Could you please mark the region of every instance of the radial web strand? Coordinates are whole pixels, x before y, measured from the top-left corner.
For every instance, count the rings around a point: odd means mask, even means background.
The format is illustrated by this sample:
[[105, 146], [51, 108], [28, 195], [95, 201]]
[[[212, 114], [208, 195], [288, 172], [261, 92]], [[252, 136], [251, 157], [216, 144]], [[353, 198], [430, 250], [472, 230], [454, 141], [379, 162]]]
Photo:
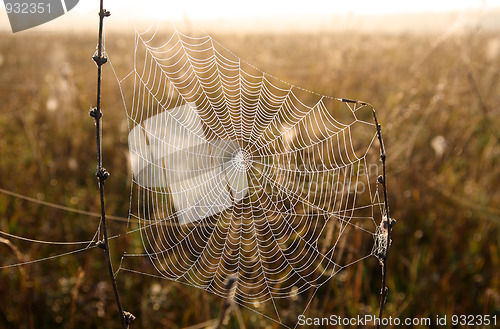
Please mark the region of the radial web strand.
[[225, 297], [225, 280], [232, 275], [237, 277], [234, 299], [238, 304], [264, 313], [275, 321], [283, 322], [282, 313], [285, 298], [316, 290], [341, 270], [376, 253], [378, 228], [384, 209], [376, 184], [379, 168], [377, 131], [371, 115], [372, 108], [364, 103], [343, 101], [320, 95], [286, 83], [244, 61], [207, 35], [191, 37], [176, 30], [166, 39], [157, 26], [136, 35], [133, 70], [120, 81], [130, 129], [128, 136], [133, 182], [130, 216], [137, 219], [144, 250], [143, 254], [126, 254], [123, 264], [135, 257], [148, 257], [156, 270], [152, 275], [181, 282]]

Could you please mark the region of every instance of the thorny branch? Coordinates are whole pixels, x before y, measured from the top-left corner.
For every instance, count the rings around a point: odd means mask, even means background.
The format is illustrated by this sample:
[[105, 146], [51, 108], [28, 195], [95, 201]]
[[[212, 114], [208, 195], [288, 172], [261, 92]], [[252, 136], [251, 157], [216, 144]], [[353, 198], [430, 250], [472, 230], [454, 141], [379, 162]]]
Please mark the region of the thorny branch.
[[108, 269], [114, 292], [116, 302], [120, 316], [123, 329], [127, 329], [129, 325], [135, 318], [131, 313], [124, 312], [122, 308], [116, 282], [111, 261], [109, 244], [107, 230], [104, 195], [104, 182], [109, 177], [109, 173], [102, 167], [101, 120], [102, 115], [101, 108], [101, 90], [102, 66], [107, 62], [107, 58], [103, 54], [103, 26], [104, 18], [110, 16], [110, 12], [103, 9], [103, 0], [100, 0], [99, 23], [98, 45], [97, 54], [92, 57], [98, 68], [97, 83], [97, 103], [96, 107], [90, 110], [90, 116], [94, 118], [96, 129], [97, 163], [97, 170], [96, 175], [98, 179], [98, 183], [100, 195], [101, 217], [101, 224], [103, 231], [103, 240], [97, 242], [97, 245], [104, 250]]

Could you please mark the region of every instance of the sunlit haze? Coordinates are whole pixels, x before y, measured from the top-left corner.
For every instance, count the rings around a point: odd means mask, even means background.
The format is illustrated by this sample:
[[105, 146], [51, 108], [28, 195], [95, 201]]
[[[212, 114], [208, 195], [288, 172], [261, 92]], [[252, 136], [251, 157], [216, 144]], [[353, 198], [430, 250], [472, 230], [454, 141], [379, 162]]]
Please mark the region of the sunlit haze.
[[[364, 0], [336, 1], [329, 0], [289, 1], [280, 1], [258, 0], [249, 1], [215, 0], [156, 1], [150, 0], [143, 1], [131, 0], [105, 0], [106, 8], [120, 8], [129, 15], [142, 18], [179, 18], [187, 16], [193, 19], [208, 19], [232, 17], [242, 17], [277, 16], [304, 14], [343, 14], [347, 13], [360, 14], [379, 14], [425, 12], [435, 12], [491, 8], [500, 6], [500, 0], [481, 1], [473, 0], [428, 0], [412, 1], [384, 0], [380, 1]], [[90, 1], [86, 0], [79, 3], [76, 9], [77, 12], [83, 13], [95, 11], [97, 1]]]
[[[217, 23], [220, 28], [238, 27], [245, 29], [259, 28], [263, 30], [263, 25], [272, 29], [278, 26], [283, 27], [293, 25], [295, 29], [303, 27], [311, 26], [324, 28], [329, 25], [334, 16], [346, 16], [353, 17], [369, 15], [396, 15], [421, 14], [426, 13], [430, 15], [446, 12], [462, 13], [467, 12], [476, 12], [474, 19], [481, 21], [482, 17], [477, 16], [478, 12], [483, 13], [500, 7], [500, 0], [487, 0], [483, 1], [473, 0], [444, 0], [398, 1], [394, 0], [378, 1], [362, 0], [340, 1], [324, 0], [294, 1], [280, 1], [258, 0], [249, 1], [217, 0], [208, 1], [204, 0], [160, 1], [147, 0], [143, 1], [133, 0], [104, 0], [105, 8], [112, 12], [114, 23], [140, 22], [164, 20], [181, 21]], [[99, 0], [81, 0], [75, 8], [63, 17], [35, 29], [53, 29], [62, 25], [71, 30], [77, 30], [91, 28], [95, 25], [93, 19], [98, 8]], [[1, 10], [0, 17], [0, 29], [9, 30], [9, 24], [5, 10]], [[338, 24], [332, 27], [337, 29]]]

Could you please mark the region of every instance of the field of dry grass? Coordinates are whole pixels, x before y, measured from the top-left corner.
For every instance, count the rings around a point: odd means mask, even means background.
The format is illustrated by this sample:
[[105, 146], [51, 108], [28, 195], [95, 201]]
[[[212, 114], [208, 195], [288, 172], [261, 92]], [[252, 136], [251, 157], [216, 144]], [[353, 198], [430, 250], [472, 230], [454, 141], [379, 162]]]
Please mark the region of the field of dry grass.
[[[494, 33], [472, 30], [457, 35], [367, 34], [275, 35], [213, 35], [217, 40], [246, 61], [283, 80], [322, 94], [363, 100], [375, 105], [382, 126], [387, 150], [389, 195], [393, 218], [397, 219], [388, 268], [389, 297], [384, 315], [401, 318], [459, 314], [487, 314], [500, 316], [499, 248], [500, 198], [500, 37]], [[94, 36], [25, 33], [13, 36], [9, 33], [0, 36], [0, 188], [52, 203], [94, 212], [98, 211], [98, 194], [95, 176], [95, 130], [87, 111], [95, 102], [95, 65], [91, 59], [96, 43]], [[101, 250], [93, 249], [20, 267], [3, 268], [0, 273], [0, 328], [116, 328], [119, 324]], [[133, 328], [183, 328], [218, 317], [221, 300], [197, 289], [141, 275], [120, 274], [118, 283], [125, 308], [138, 316]], [[85, 241], [90, 239], [98, 226], [98, 218], [45, 206], [0, 192], [0, 230], [19, 236], [52, 241]], [[103, 101], [104, 123], [104, 165], [112, 174], [106, 185], [107, 214], [126, 217], [129, 205], [130, 176], [127, 155], [127, 123], [115, 77], [109, 66], [104, 69]], [[376, 313], [380, 286], [380, 269], [376, 258], [356, 264], [331, 280], [311, 306], [307, 316], [353, 316]], [[46, 245], [0, 235], [0, 266], [42, 258], [71, 251], [85, 246]], [[108, 35], [106, 40], [112, 63], [118, 70], [132, 62], [131, 36]], [[140, 246], [140, 241], [125, 238], [111, 241], [113, 262], [117, 267], [123, 252]], [[247, 328], [280, 328], [276, 324], [250, 311], [241, 310]], [[110, 224], [111, 235], [126, 232], [125, 223], [115, 219]], [[234, 316], [227, 328], [239, 328]]]

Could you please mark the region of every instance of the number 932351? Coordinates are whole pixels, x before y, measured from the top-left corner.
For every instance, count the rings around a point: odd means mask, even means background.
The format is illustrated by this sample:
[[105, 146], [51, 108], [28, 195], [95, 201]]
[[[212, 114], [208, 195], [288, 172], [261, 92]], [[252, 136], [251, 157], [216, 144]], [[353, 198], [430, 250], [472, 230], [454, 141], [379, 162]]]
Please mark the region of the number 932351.
[[8, 14], [36, 14], [51, 13], [51, 8], [50, 3], [38, 2], [6, 2], [5, 7]]
[[450, 318], [453, 326], [459, 325], [462, 326], [497, 326], [497, 315], [492, 315], [494, 316], [488, 315], [454, 315]]

